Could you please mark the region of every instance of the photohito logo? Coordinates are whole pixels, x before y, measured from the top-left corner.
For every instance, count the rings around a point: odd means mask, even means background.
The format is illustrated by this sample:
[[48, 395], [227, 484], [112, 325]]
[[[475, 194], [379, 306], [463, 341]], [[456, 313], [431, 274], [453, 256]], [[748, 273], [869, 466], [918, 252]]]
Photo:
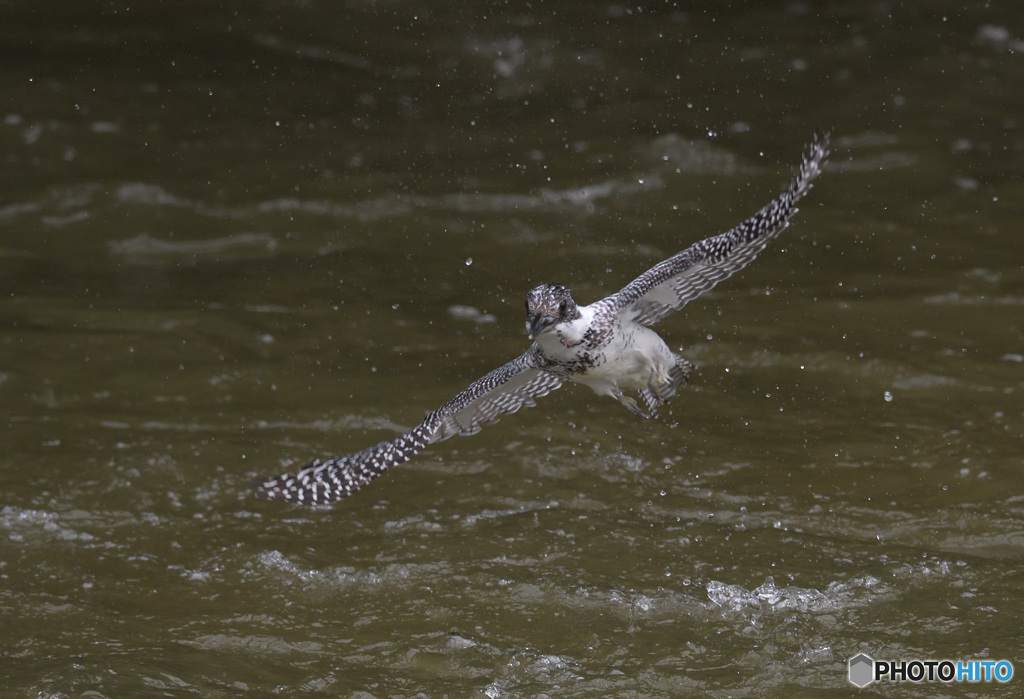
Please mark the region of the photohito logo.
[[879, 680], [920, 682], [924, 681], [955, 682], [996, 682], [1005, 683], [1012, 679], [1014, 669], [1012, 663], [1006, 660], [993, 661], [983, 660], [907, 660], [875, 660], [863, 653], [849, 659], [849, 681], [856, 686], [862, 688]]

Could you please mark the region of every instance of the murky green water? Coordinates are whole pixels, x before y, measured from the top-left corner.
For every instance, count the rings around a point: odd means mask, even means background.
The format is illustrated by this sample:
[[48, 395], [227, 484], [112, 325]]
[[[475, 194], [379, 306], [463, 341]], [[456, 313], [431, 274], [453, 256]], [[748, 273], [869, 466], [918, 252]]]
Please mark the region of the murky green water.
[[[556, 3], [535, 7], [448, 4], [275, 2], [255, 5], [20, 3], [0, 5], [0, 183], [0, 619], [0, 681], [9, 696], [539, 696], [987, 696], [990, 685], [882, 684], [856, 691], [846, 679], [848, 657], [1023, 660], [1022, 653], [1024, 374], [1024, 123], [1024, 23], [1015, 4], [827, 7], [795, 3], [778, 10]], [[541, 281], [563, 281], [583, 303], [613, 291], [662, 258], [751, 214], [785, 185], [816, 125], [835, 127], [833, 159], [789, 231], [751, 267], [658, 326], [700, 368], [658, 421], [639, 422], [615, 403], [572, 385], [473, 437], [440, 443], [347, 501], [319, 511], [254, 500], [250, 479], [387, 439], [523, 348], [523, 294]], [[1019, 676], [1001, 691], [1020, 694]]]

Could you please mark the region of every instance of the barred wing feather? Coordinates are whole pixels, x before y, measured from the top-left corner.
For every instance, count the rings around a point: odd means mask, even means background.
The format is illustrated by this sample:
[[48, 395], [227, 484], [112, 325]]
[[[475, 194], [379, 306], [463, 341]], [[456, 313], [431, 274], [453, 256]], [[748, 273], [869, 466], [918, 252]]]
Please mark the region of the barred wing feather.
[[326, 504], [351, 495], [391, 467], [406, 462], [429, 445], [456, 435], [469, 435], [477, 433], [483, 424], [494, 422], [502, 415], [535, 405], [535, 400], [560, 387], [561, 379], [538, 368], [535, 359], [535, 347], [527, 353], [482, 377], [430, 415], [410, 432], [356, 453], [313, 462], [296, 473], [288, 473], [258, 481], [255, 485], [257, 495], [265, 499], [282, 500], [311, 505]]
[[621, 318], [645, 325], [652, 325], [746, 266], [775, 238], [787, 227], [791, 218], [797, 211], [795, 205], [809, 189], [813, 180], [819, 175], [824, 161], [828, 157], [829, 133], [818, 133], [804, 155], [798, 174], [784, 192], [752, 216], [727, 232], [701, 241], [654, 266], [609, 299]]

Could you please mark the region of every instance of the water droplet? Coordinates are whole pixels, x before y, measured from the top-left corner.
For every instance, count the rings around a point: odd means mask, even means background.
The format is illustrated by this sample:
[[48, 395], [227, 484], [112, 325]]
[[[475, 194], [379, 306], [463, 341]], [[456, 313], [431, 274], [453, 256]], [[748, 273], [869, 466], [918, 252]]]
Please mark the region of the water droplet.
[[466, 266], [471, 266], [473, 262], [473, 258], [472, 257], [468, 257], [465, 262]]
[[892, 402], [893, 398], [893, 394], [889, 391], [888, 390], [884, 392], [884, 400], [887, 402]]

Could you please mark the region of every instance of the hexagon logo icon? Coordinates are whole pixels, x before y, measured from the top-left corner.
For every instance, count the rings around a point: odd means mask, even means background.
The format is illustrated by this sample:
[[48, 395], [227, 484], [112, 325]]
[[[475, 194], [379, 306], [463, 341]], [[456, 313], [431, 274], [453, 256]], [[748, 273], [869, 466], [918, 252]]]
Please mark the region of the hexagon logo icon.
[[862, 652], [849, 660], [849, 681], [856, 686], [862, 688], [873, 682], [873, 670], [874, 660]]

